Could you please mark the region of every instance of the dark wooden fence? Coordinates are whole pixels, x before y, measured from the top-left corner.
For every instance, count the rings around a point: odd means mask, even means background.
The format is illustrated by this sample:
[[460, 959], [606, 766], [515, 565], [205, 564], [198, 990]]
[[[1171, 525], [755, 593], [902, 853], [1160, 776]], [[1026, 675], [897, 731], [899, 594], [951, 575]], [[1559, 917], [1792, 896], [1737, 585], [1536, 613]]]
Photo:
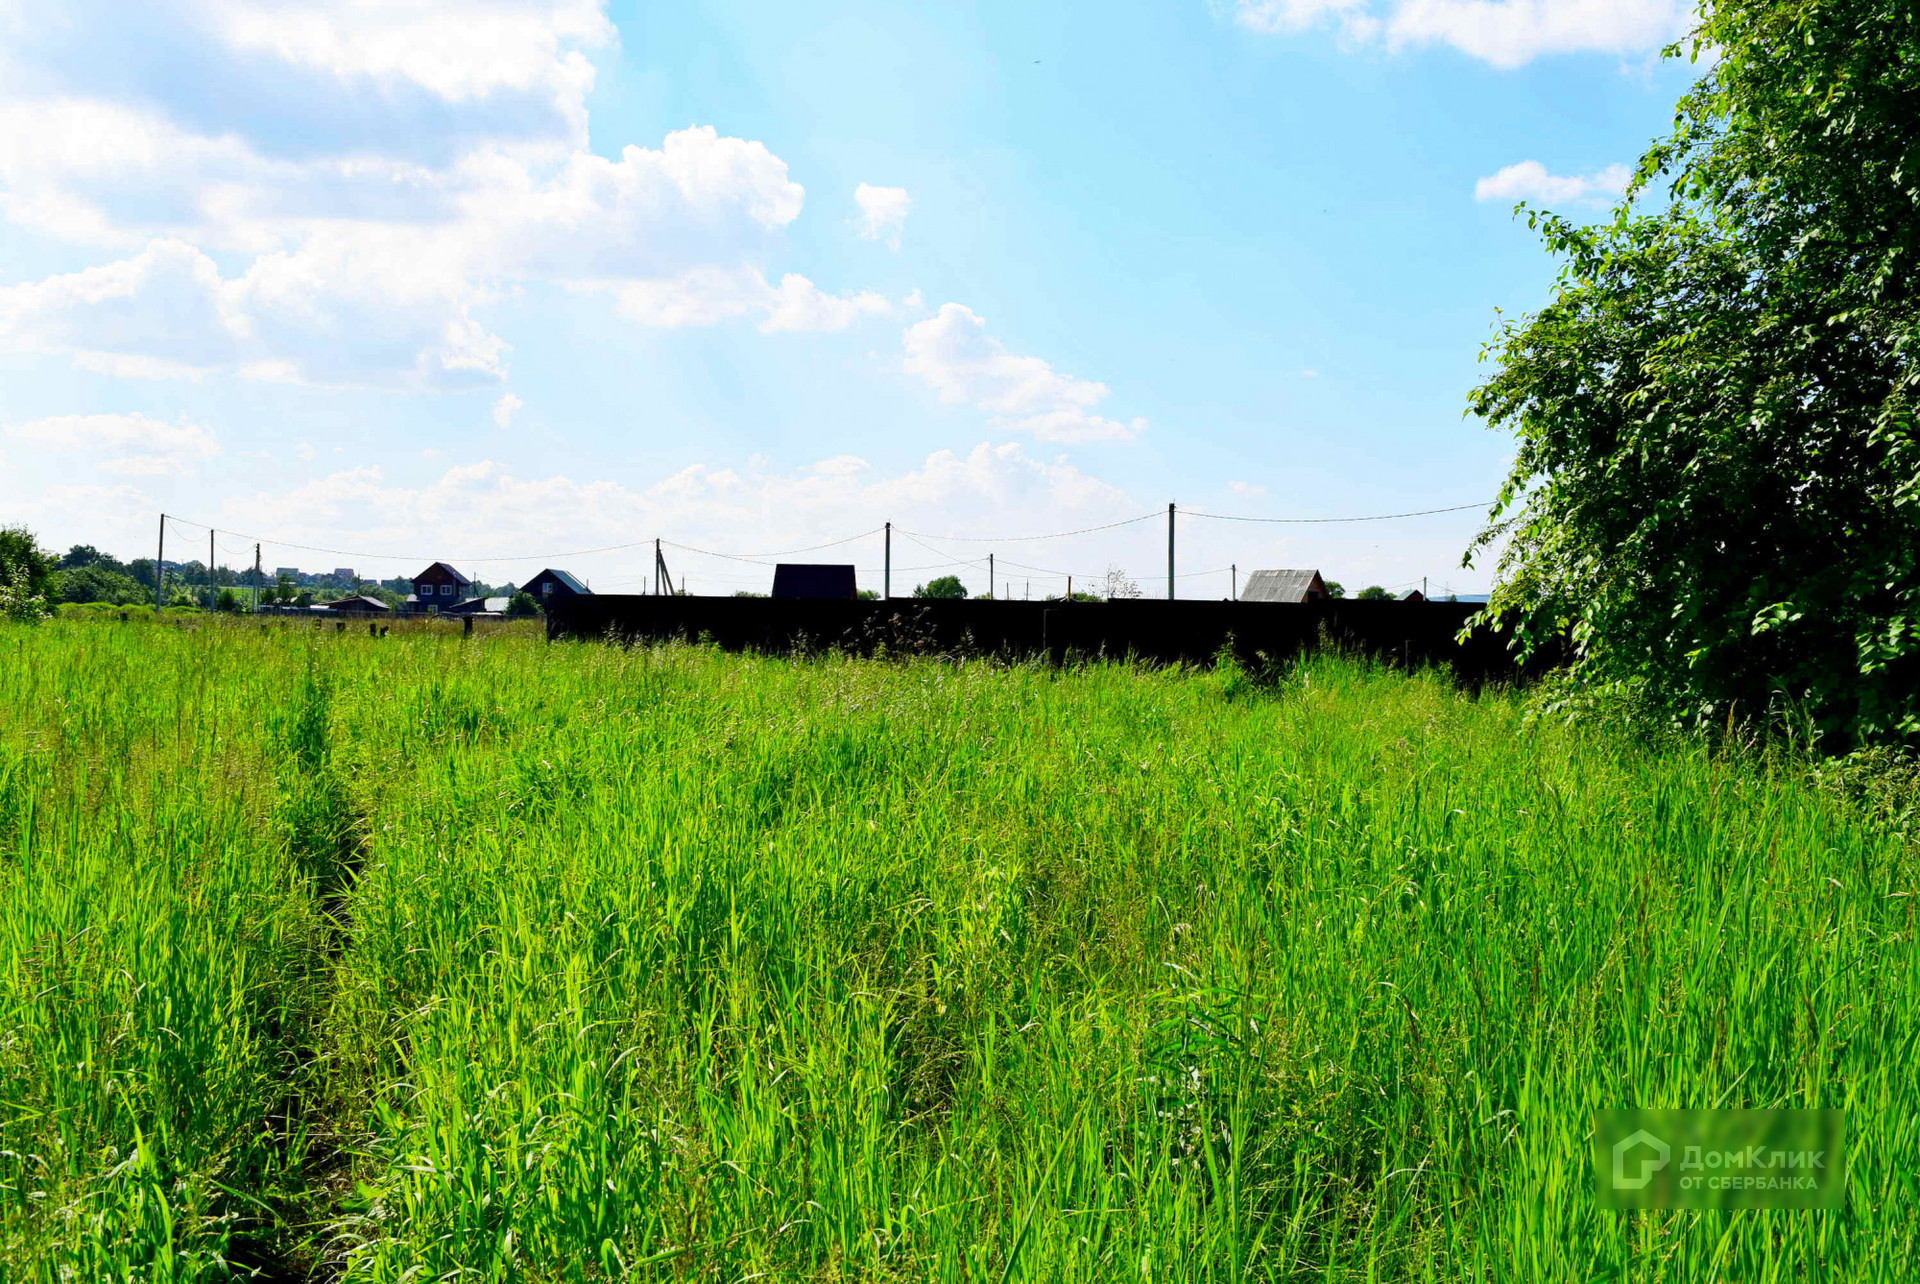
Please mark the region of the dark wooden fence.
[[1516, 667], [1504, 637], [1483, 626], [1460, 636], [1479, 604], [1348, 600], [1301, 604], [1144, 600], [1085, 603], [959, 600], [822, 601], [652, 595], [587, 595], [552, 602], [547, 611], [547, 636], [632, 641], [682, 639], [771, 653], [832, 649], [859, 653], [994, 655], [1010, 658], [1126, 657], [1159, 662], [1207, 663], [1227, 647], [1246, 661], [1287, 659], [1324, 646], [1338, 646], [1409, 665], [1446, 663], [1467, 683], [1537, 674], [1558, 657], [1537, 657], [1524, 674]]

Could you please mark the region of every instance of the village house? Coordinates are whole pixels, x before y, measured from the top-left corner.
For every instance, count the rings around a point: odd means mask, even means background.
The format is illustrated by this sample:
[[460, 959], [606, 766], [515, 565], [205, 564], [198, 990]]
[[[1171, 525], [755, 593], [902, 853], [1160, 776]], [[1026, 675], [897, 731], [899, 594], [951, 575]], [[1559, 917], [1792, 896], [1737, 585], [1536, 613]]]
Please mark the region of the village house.
[[405, 600], [403, 610], [412, 613], [431, 613], [451, 608], [468, 597], [473, 581], [446, 563], [437, 561], [412, 578], [413, 591]]

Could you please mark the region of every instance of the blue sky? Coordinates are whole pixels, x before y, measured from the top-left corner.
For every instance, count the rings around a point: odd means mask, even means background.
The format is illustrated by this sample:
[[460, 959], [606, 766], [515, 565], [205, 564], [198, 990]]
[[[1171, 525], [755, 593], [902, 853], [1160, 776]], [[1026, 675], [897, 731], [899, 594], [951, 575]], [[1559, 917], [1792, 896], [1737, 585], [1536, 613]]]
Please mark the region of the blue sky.
[[[1181, 508], [1261, 517], [1339, 517], [1478, 503], [1496, 491], [1508, 444], [1461, 413], [1497, 308], [1519, 313], [1542, 300], [1554, 268], [1510, 211], [1516, 199], [1597, 218], [1696, 70], [1654, 56], [1685, 24], [1673, 0], [1190, 0], [1102, 6], [494, 3], [174, 3], [130, 11], [90, 0], [60, 7], [0, 3], [0, 393], [0, 517], [31, 523], [48, 542], [148, 553], [157, 512], [179, 513], [178, 544], [204, 557], [208, 522], [235, 563], [262, 537], [266, 563], [394, 575], [429, 555], [493, 581], [531, 573], [548, 554], [665, 538], [694, 592], [764, 587], [768, 569], [687, 549], [753, 554], [810, 545], [897, 523], [895, 591], [951, 568], [980, 591], [989, 549], [1040, 593], [1117, 566], [1164, 593], [1165, 517], [1063, 541], [992, 541]], [[1377, 524], [1278, 525], [1180, 519], [1181, 594], [1224, 597], [1229, 566], [1311, 565], [1344, 582], [1486, 588], [1492, 567], [1459, 568], [1479, 512]], [[565, 559], [600, 589], [632, 588], [651, 563], [651, 545]], [[879, 539], [817, 554], [879, 567]]]

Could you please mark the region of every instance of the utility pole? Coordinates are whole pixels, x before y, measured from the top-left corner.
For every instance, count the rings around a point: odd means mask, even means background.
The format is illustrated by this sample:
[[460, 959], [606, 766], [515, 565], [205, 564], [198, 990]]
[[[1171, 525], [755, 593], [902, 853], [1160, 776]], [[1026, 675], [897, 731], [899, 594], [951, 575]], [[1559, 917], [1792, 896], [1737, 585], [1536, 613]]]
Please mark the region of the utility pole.
[[1237, 564], [1230, 564], [1231, 586], [1231, 600], [1237, 601]]
[[1065, 601], [1070, 604], [1073, 600], [1072, 577], [1068, 574], [1066, 582], [1066, 590]]
[[891, 536], [891, 524], [890, 520], [885, 523], [883, 578], [883, 600], [890, 600]]
[[209, 595], [208, 605], [210, 610], [217, 601], [217, 587], [214, 574], [215, 554], [215, 531], [209, 528], [209, 556], [207, 564]]
[[995, 575], [995, 568], [994, 553], [989, 553], [989, 598], [994, 597]]
[[261, 561], [261, 545], [256, 542], [255, 553], [253, 592], [253, 604], [256, 614], [259, 608], [260, 582], [262, 576]]
[[1428, 581], [1426, 576], [1422, 577], [1422, 599], [1425, 600], [1428, 595]]
[[155, 598], [155, 616], [159, 617], [163, 607], [164, 597], [164, 540], [166, 515], [161, 513], [159, 523], [158, 547], [155, 563], [156, 589]]
[[1168, 509], [1168, 553], [1167, 576], [1167, 597], [1171, 602], [1175, 597], [1175, 505], [1169, 502]]

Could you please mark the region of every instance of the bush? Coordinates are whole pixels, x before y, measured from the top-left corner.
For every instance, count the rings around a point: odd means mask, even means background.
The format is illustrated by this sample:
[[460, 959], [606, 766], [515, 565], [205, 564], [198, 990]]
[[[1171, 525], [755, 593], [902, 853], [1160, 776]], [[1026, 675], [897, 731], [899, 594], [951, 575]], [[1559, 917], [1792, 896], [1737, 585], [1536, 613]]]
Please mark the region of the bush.
[[955, 600], [967, 598], [968, 594], [966, 587], [957, 576], [949, 575], [934, 579], [928, 583], [916, 586], [912, 594], [914, 598], [941, 600]]

